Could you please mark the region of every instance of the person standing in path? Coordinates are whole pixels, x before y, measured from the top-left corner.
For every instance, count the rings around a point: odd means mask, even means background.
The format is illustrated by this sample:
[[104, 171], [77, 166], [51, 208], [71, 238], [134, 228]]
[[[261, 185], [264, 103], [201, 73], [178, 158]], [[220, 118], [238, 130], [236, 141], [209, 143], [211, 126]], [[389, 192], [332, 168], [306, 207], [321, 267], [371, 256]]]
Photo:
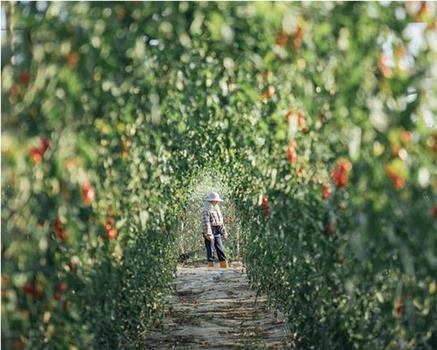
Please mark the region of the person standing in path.
[[219, 205], [222, 201], [218, 193], [212, 191], [207, 198], [203, 209], [201, 215], [203, 234], [207, 255], [208, 267], [214, 267], [214, 261], [213, 252], [215, 247], [220, 264], [220, 267], [225, 268], [227, 267], [227, 260], [222, 239], [227, 240], [228, 238], [228, 234], [225, 227], [223, 217]]

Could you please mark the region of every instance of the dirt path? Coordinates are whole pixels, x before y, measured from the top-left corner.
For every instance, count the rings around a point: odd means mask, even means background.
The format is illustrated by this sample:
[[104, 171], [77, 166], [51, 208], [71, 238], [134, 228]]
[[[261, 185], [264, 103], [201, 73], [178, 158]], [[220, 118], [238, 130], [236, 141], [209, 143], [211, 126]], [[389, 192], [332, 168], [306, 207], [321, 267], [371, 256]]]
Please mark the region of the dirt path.
[[286, 343], [288, 333], [286, 321], [279, 313], [267, 307], [266, 298], [262, 296], [256, 297], [256, 292], [249, 288], [246, 274], [241, 263], [235, 262], [227, 269], [200, 267], [178, 267], [177, 276], [174, 285], [174, 291], [167, 301], [166, 315], [161, 328], [153, 331], [147, 342], [148, 349], [284, 349], [291, 349], [291, 345]]

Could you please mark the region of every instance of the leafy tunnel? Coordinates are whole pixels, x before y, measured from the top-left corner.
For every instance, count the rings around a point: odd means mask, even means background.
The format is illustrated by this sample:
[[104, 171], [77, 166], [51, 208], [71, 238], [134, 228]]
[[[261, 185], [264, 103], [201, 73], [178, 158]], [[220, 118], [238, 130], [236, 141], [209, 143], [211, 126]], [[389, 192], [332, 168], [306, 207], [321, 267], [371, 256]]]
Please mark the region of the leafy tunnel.
[[[194, 244], [200, 235], [192, 224], [203, 193], [214, 187], [224, 192], [239, 233], [239, 254], [247, 266], [249, 280], [288, 316], [291, 330], [298, 335], [301, 349], [429, 349], [437, 347], [436, 274], [436, 149], [435, 104], [436, 6], [405, 3], [147, 2], [133, 3], [67, 2], [16, 2], [2, 5], [7, 25], [2, 42], [2, 311], [2, 345], [10, 349], [61, 348], [140, 348], [151, 326], [162, 316], [162, 302], [173, 278], [179, 254]], [[417, 21], [427, 24], [412, 30], [411, 23]], [[423, 44], [413, 45], [419, 34]]]

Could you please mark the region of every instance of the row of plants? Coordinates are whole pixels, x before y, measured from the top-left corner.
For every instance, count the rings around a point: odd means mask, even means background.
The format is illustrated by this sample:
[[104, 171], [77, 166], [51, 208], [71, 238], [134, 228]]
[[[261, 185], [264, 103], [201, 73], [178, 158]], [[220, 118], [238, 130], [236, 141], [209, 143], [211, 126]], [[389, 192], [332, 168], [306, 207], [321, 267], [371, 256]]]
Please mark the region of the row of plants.
[[[259, 97], [265, 102], [260, 112], [275, 126], [265, 130], [265, 144], [257, 150], [257, 172], [244, 174], [241, 183], [251, 183], [252, 189], [240, 186], [238, 203], [245, 229], [245, 258], [253, 285], [270, 294], [273, 302], [289, 316], [291, 333], [300, 349], [431, 349], [437, 345], [436, 312], [436, 235], [435, 88], [430, 82], [435, 54], [435, 8], [426, 3], [411, 9], [409, 4], [402, 6], [405, 16], [401, 21], [395, 14], [402, 11], [398, 3], [384, 7], [371, 4], [342, 4], [315, 19], [304, 10], [296, 31], [284, 35], [285, 25], [277, 34], [275, 45], [293, 54], [291, 62], [272, 60], [264, 76], [266, 92]], [[405, 28], [413, 21], [425, 22], [420, 36], [428, 46], [418, 53], [410, 51]], [[387, 56], [380, 42], [391, 36], [391, 57]], [[401, 64], [406, 55], [415, 62], [407, 68]], [[256, 187], [259, 198], [249, 195]], [[304, 32], [301, 46], [295, 44]], [[285, 143], [282, 132], [288, 134]], [[347, 36], [348, 44], [341, 42]]]

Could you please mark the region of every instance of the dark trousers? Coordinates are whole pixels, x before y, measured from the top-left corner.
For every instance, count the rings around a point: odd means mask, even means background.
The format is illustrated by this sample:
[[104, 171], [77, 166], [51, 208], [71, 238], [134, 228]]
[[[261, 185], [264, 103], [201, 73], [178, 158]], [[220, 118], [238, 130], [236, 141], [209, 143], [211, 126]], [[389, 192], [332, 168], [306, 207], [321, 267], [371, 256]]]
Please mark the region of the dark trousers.
[[[214, 246], [217, 253], [218, 259], [220, 261], [225, 261], [226, 257], [221, 235], [220, 234], [218, 228], [217, 228], [213, 226], [212, 229], [214, 237]], [[214, 260], [213, 254], [212, 251], [212, 245], [210, 241], [208, 239], [204, 238], [206, 250], [207, 252], [207, 258], [209, 262], [213, 262]]]

